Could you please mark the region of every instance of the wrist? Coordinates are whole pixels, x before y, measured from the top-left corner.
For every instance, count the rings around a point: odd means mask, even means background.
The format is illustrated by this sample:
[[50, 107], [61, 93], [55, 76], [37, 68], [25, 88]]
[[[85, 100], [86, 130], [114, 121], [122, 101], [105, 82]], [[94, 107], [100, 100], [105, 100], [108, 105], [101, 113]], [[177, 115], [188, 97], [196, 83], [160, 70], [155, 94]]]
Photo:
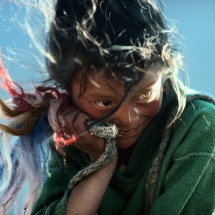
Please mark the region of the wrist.
[[100, 156], [96, 155], [98, 156], [93, 155], [95, 156], [90, 155], [89, 154], [91, 162], [95, 162], [103, 155], [101, 154]]
[[[116, 149], [113, 157], [110, 161], [106, 166], [113, 166], [114, 168], [115, 169], [117, 165], [118, 158], [117, 147]], [[98, 156], [93, 156], [89, 155], [90, 157], [91, 162], [93, 163], [97, 161], [102, 155]]]

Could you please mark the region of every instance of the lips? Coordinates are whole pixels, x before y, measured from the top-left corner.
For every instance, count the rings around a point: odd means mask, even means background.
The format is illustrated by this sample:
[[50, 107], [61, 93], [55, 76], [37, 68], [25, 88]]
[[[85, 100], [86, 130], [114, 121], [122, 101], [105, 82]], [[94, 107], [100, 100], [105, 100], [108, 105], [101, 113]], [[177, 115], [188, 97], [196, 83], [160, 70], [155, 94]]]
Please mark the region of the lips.
[[121, 136], [126, 136], [133, 135], [137, 130], [137, 128], [132, 129], [127, 131], [119, 131], [118, 136], [123, 137]]

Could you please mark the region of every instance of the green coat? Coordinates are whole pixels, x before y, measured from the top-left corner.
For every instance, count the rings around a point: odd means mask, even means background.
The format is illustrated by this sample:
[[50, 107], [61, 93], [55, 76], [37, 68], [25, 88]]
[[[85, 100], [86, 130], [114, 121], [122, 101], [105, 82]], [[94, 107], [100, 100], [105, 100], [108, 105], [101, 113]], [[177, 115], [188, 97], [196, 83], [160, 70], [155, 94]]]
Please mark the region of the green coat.
[[[199, 100], [195, 100], [187, 105], [181, 117], [175, 123], [172, 128], [168, 147], [163, 162], [156, 188], [154, 201], [149, 215], [212, 215], [215, 205], [215, 161], [214, 157], [215, 147], [215, 106], [211, 103]], [[167, 118], [168, 103], [164, 100], [160, 112], [149, 125], [136, 144], [126, 169], [123, 173], [117, 169], [114, 174], [104, 196], [98, 211], [98, 215], [135, 215], [144, 214], [145, 206], [145, 185], [148, 172], [159, 146], [162, 136], [164, 126]], [[49, 176], [43, 185], [33, 209], [32, 215], [64, 215], [69, 192], [67, 188], [69, 182], [76, 173], [90, 163], [89, 156], [70, 146], [65, 149], [67, 156], [67, 163], [65, 168], [61, 156], [57, 154], [53, 148], [50, 154], [49, 169]]]

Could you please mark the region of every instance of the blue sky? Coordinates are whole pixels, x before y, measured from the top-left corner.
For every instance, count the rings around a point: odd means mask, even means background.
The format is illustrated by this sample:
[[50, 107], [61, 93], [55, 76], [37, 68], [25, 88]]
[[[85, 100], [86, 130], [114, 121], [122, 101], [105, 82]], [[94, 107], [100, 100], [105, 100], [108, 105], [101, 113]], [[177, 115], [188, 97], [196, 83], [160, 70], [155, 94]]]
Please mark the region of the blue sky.
[[190, 86], [193, 88], [202, 92], [209, 93], [215, 96], [215, 86], [214, 82], [215, 78], [215, 17], [215, 0], [164, 0], [166, 4], [164, 11], [166, 15], [169, 19], [177, 20], [177, 26], [179, 33], [183, 35], [184, 39], [181, 40], [185, 48], [185, 62], [187, 66], [187, 71], [190, 78]]
[[[171, 19], [175, 22], [180, 34], [184, 37], [179, 40], [182, 42], [181, 49], [183, 50], [185, 57], [185, 62], [187, 66], [187, 70], [190, 80], [190, 86], [195, 89], [204, 92], [215, 95], [215, 87], [213, 82], [215, 79], [215, 33], [215, 0], [165, 0], [164, 12], [167, 18]], [[37, 63], [33, 55], [41, 59], [41, 57], [33, 46], [28, 36], [21, 29], [16, 20], [21, 20], [23, 17], [23, 10], [6, 0], [2, 8], [0, 4], [0, 45], [2, 53], [9, 58], [15, 58], [16, 62], [4, 60], [6, 64], [6, 67], [13, 79], [18, 82], [23, 86], [28, 87], [33, 80], [40, 80], [42, 75], [37, 72], [38, 70]], [[5, 96], [0, 89], [0, 95], [4, 97]]]

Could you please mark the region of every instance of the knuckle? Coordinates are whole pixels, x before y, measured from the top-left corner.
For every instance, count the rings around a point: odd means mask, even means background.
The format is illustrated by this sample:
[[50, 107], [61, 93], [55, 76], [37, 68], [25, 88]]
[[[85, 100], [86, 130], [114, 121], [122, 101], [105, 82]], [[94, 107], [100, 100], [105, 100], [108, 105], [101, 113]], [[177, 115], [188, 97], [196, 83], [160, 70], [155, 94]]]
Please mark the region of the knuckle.
[[81, 112], [80, 112], [77, 117], [78, 118], [85, 121], [87, 118], [88, 117], [85, 113]]

